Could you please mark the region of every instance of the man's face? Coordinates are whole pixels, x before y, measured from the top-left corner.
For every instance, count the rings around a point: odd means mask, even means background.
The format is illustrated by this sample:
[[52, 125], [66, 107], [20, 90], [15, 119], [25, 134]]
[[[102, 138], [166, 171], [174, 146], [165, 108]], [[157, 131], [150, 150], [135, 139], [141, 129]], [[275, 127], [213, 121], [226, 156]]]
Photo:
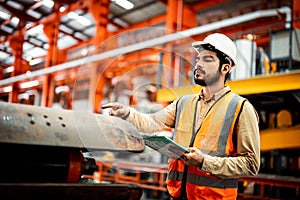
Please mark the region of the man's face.
[[210, 86], [220, 80], [220, 75], [219, 68], [220, 62], [215, 52], [214, 52], [207, 50], [202, 50], [197, 57], [196, 63], [194, 71], [194, 80], [196, 84], [203, 86]]

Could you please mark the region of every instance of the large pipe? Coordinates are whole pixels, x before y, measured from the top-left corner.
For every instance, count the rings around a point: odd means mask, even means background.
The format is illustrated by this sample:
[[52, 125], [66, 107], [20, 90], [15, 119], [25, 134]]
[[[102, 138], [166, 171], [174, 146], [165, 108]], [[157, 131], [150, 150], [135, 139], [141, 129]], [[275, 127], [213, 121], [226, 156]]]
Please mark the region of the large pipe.
[[[72, 61], [39, 70], [30, 73], [20, 75], [5, 79], [0, 81], [0, 86], [7, 85], [19, 81], [26, 80], [26, 79], [40, 76], [50, 74], [56, 72], [73, 68], [80, 67], [81, 65], [121, 55], [139, 50], [163, 44], [195, 35], [200, 34], [222, 28], [245, 22], [259, 18], [265, 17], [276, 16], [281, 13], [286, 13], [286, 20], [291, 20], [291, 9], [287, 6], [276, 9], [274, 9], [257, 11], [239, 16], [223, 20], [205, 25], [197, 27], [156, 38], [148, 40], [116, 49], [94, 55]], [[287, 21], [288, 24], [291, 21]]]
[[137, 152], [143, 152], [145, 145], [143, 140], [138, 130], [130, 123], [117, 117], [96, 114], [71, 110], [65, 110], [13, 103], [0, 102], [0, 143], [34, 145], [78, 148], [92, 150], [128, 151]]

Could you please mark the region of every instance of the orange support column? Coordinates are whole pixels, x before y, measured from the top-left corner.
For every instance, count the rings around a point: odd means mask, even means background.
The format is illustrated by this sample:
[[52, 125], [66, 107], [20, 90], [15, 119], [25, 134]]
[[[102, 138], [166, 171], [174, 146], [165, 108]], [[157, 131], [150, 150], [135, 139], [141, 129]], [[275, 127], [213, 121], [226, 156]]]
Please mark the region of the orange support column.
[[[166, 24], [167, 33], [172, 33], [174, 31], [178, 30], [177, 25], [177, 21], [179, 17], [178, 18], [178, 13], [179, 1], [182, 2], [182, 0], [168, 0], [167, 7]], [[182, 19], [181, 17], [180, 21]], [[169, 31], [171, 32], [168, 32]]]
[[[109, 6], [110, 0], [90, 0], [89, 10], [93, 16], [95, 20], [96, 30], [95, 36], [93, 40], [93, 43], [96, 50], [94, 53], [97, 53], [105, 51], [105, 47], [102, 43], [108, 36], [107, 26], [109, 21], [108, 17], [109, 13]], [[101, 61], [101, 63], [93, 64], [92, 67], [92, 71], [90, 79], [89, 101], [90, 105], [93, 105], [93, 112], [100, 113], [100, 106], [103, 96], [102, 92], [105, 82], [105, 78], [103, 75], [105, 68], [103, 65], [104, 62]]]
[[[178, 14], [179, 14], [178, 9], [179, 5], [179, 1], [182, 2], [182, 0], [168, 0], [167, 6], [166, 21], [166, 34], [170, 34], [176, 32], [180, 27], [177, 26]], [[175, 65], [175, 55], [172, 51], [174, 44], [167, 44], [166, 47], [166, 53], [164, 54], [163, 61], [163, 67], [166, 68], [169, 80], [167, 84], [167, 87], [172, 87], [174, 84], [174, 77], [176, 73], [174, 73]], [[166, 83], [162, 83], [163, 87]], [[180, 18], [181, 22], [182, 18]]]
[[[14, 62], [14, 71], [12, 72], [12, 76], [20, 75], [22, 71], [22, 59], [23, 51], [24, 35], [23, 31], [18, 31], [17, 34], [9, 38], [9, 44], [11, 48], [13, 51], [15, 59]], [[18, 82], [12, 84], [12, 92], [10, 92], [8, 101], [13, 103], [17, 103], [18, 101], [18, 97], [19, 91]], [[25, 24], [23, 21], [20, 21], [19, 28], [19, 30], [23, 29]]]
[[197, 26], [196, 14], [195, 11], [190, 8], [191, 7], [184, 6], [183, 8], [182, 25], [182, 29], [180, 30], [184, 30], [192, 28]]
[[299, 22], [300, 16], [300, 1], [298, 0], [293, 0], [293, 5], [292, 3], [293, 7], [292, 9], [293, 11], [292, 10], [293, 16], [293, 20], [297, 20], [296, 19], [299, 21], [293, 23], [293, 27], [299, 29], [300, 29], [300, 20]]
[[[58, 58], [59, 52], [57, 47], [58, 37], [59, 32], [60, 18], [58, 14], [58, 10], [59, 6], [56, 2], [53, 9], [57, 9], [56, 13], [53, 18], [44, 24], [44, 32], [47, 37], [49, 40], [48, 45], [49, 43], [49, 47], [48, 52], [46, 57], [45, 68], [51, 67], [52, 66], [56, 64], [58, 64]], [[48, 106], [52, 106], [48, 103], [51, 102], [51, 97], [53, 97], [54, 89], [54, 85], [52, 76], [51, 74], [49, 75], [45, 75], [45, 79], [43, 84], [43, 88], [41, 106], [50, 107]]]
[[[167, 34], [172, 32], [176, 32], [195, 27], [196, 25], [196, 14], [194, 10], [184, 4], [183, 0], [169, 0], [167, 6], [166, 24]], [[184, 52], [173, 52], [174, 47], [182, 45], [182, 42], [179, 40], [171, 44], [166, 44], [166, 50], [167, 52], [164, 57], [164, 65], [168, 67], [169, 71], [170, 83], [171, 88], [173, 86], [178, 87], [180, 83], [181, 66], [182, 62], [181, 61], [183, 55], [180, 55]]]

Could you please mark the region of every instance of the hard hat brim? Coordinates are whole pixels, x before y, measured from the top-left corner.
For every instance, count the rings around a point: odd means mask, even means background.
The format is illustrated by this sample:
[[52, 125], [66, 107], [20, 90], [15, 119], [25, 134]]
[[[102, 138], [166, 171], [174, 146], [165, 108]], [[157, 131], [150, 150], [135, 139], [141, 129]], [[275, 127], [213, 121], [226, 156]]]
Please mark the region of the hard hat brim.
[[209, 43], [202, 41], [198, 41], [193, 43], [192, 42], [192, 47], [198, 52], [203, 51], [201, 50], [206, 50], [215, 51], [219, 49], [215, 49], [217, 48]]
[[236, 60], [234, 60], [220, 50], [213, 45], [207, 42], [202, 41], [192, 42], [192, 47], [199, 53], [203, 50], [208, 50], [214, 52], [219, 52], [223, 54], [223, 55], [228, 57], [232, 60], [233, 64], [232, 66], [233, 68], [236, 64]]

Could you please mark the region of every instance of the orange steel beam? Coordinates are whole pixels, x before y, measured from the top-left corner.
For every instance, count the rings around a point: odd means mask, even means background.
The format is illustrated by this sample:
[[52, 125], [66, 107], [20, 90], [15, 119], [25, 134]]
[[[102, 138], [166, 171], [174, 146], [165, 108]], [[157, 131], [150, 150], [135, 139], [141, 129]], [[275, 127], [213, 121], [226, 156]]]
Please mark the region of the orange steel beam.
[[158, 56], [159, 52], [163, 51], [160, 49], [144, 49], [146, 50], [141, 50], [137, 52], [133, 52], [122, 56], [111, 61], [110, 66], [114, 66], [118, 64], [120, 62], [130, 62], [134, 61], [141, 60], [150, 56]]
[[[60, 21], [60, 17], [57, 13], [57, 15], [53, 16], [52, 21], [47, 21], [49, 22], [44, 24], [44, 32], [48, 39], [49, 47], [48, 52], [46, 57], [45, 68], [47, 68], [60, 63], [59, 62], [58, 56], [59, 58], [59, 50], [57, 46], [59, 30]], [[46, 75], [45, 77], [45, 81], [43, 82], [43, 86], [42, 97], [41, 106], [49, 107], [53, 105], [52, 104], [54, 96], [54, 83], [52, 77], [52, 75]], [[53, 10], [58, 10], [60, 6], [56, 3], [55, 2]]]
[[166, 18], [166, 14], [162, 14], [162, 15], [154, 17], [150, 19], [144, 21], [127, 27], [122, 29], [123, 30], [120, 30], [110, 33], [110, 35], [115, 35], [120, 33], [126, 31], [134, 29], [139, 28], [147, 27], [155, 25], [162, 23], [165, 23]]
[[[12, 50], [15, 57], [14, 66], [14, 71], [12, 72], [12, 76], [22, 74], [22, 66], [23, 58], [22, 60], [23, 49], [24, 37], [24, 33], [22, 32], [18, 32], [18, 34], [13, 36], [9, 38], [9, 44]], [[18, 83], [13, 83], [12, 86], [12, 90], [9, 94], [9, 102], [16, 103], [18, 102], [18, 96], [19, 90]], [[19, 26], [20, 30], [21, 29], [25, 26], [25, 21], [20, 21]]]
[[[225, 27], [221, 29], [212, 31], [215, 32], [217, 32], [218, 31], [228, 35], [233, 35], [237, 33], [241, 33], [245, 32], [245, 34], [248, 33], [254, 33], [259, 32], [260, 34], [264, 33], [268, 36], [272, 25], [272, 30], [278, 30], [284, 28], [285, 24], [285, 19], [280, 19], [275, 20], [274, 18], [264, 18], [264, 20], [259, 21], [254, 24], [243, 24], [245, 25], [239, 24], [238, 26], [232, 27]], [[193, 39], [198, 40], [199, 40], [203, 39], [205, 35], [210, 34], [208, 33], [204, 33], [206, 34], [196, 35], [198, 36], [193, 36]], [[258, 43], [260, 42], [258, 41], [257, 41]]]
[[[99, 47], [100, 44], [107, 39], [108, 35], [107, 26], [109, 22], [108, 15], [109, 17], [109, 6], [110, 0], [90, 0], [89, 10], [95, 19], [96, 31], [93, 42], [94, 47]], [[92, 72], [90, 80], [90, 87], [89, 96], [88, 98], [90, 103], [93, 103], [93, 112], [99, 113], [100, 109], [99, 105], [100, 105], [103, 98], [103, 94], [102, 91], [105, 84], [105, 77], [101, 76], [98, 79], [98, 70], [101, 75], [104, 69], [96, 63], [94, 63], [92, 68]], [[101, 51], [105, 51], [106, 47], [102, 45], [101, 44], [101, 49], [95, 49], [101, 52]], [[97, 51], [94, 53], [98, 53]]]
[[[173, 31], [181, 31], [187, 29], [191, 27], [196, 27], [196, 13], [191, 7], [187, 6], [182, 2], [184, 1], [168, 1], [167, 8], [166, 24], [167, 34]], [[177, 58], [173, 55], [172, 50], [174, 46], [182, 45], [180, 41], [175, 41], [174, 43], [170, 43], [166, 45], [167, 52], [164, 54], [163, 59], [163, 63], [171, 69], [175, 69], [169, 72], [169, 73], [174, 73], [174, 71], [178, 71], [179, 64]], [[172, 85], [176, 84], [177, 79], [174, 79], [174, 75], [170, 74], [170, 76], [172, 80], [170, 80], [170, 84]]]
[[150, 64], [153, 65], [158, 65], [158, 62], [150, 59], [145, 59], [143, 60], [138, 60], [130, 62], [129, 62], [125, 65], [120, 67], [116, 66], [109, 68], [105, 71], [105, 74], [113, 73], [116, 76], [122, 75], [127, 72], [135, 68], [144, 67]]
[[[178, 13], [179, 11], [178, 10], [179, 2], [177, 1], [168, 1], [167, 6], [166, 24], [165, 26], [167, 30], [166, 29], [166, 34], [169, 34], [177, 30], [177, 25]], [[175, 58], [172, 53], [172, 49], [174, 45], [173, 43], [170, 43], [166, 45], [166, 49], [169, 50], [168, 53], [170, 55], [163, 54], [163, 64], [173, 69], [175, 68], [174, 62], [175, 64]], [[170, 74], [170, 76], [169, 77], [171, 78], [170, 82], [172, 86], [174, 83], [174, 74]], [[172, 72], [175, 70], [169, 70]], [[180, 17], [181, 17], [182, 20], [182, 14]]]
[[184, 5], [183, 8], [183, 17], [182, 22], [183, 22], [182, 26], [182, 30], [188, 29], [194, 27], [198, 26], [197, 25], [196, 18], [196, 12], [190, 7]]
[[[135, 24], [122, 29], [123, 30], [119, 30], [112, 32], [108, 32], [108, 38], [119, 34], [123, 32], [135, 29], [146, 27], [148, 27], [162, 23], [164, 23], [166, 15], [164, 13], [163, 15], [157, 16], [151, 19]], [[87, 46], [91, 44], [93, 44], [93, 39], [88, 39], [90, 40], [83, 41], [73, 46], [69, 47], [65, 49], [63, 49], [67, 51], [82, 47]], [[111, 22], [112, 21], [108, 22], [111, 23]]]
[[[141, 66], [141, 65], [146, 63], [157, 64], [158, 62], [158, 56], [161, 51], [160, 49], [146, 49], [136, 52], [130, 53], [120, 57], [113, 59], [115, 60], [110, 60], [108, 59], [102, 62], [103, 64], [104, 71], [102, 75], [107, 76], [107, 74], [112, 74], [116, 75], [116, 74], [120, 75], [124, 73], [132, 68]], [[76, 81], [79, 79], [83, 79], [88, 78], [88, 75], [84, 74], [85, 75], [75, 76], [73, 75], [77, 73], [78, 69], [68, 69], [70, 70], [59, 72], [57, 72], [53, 74], [53, 78], [61, 76], [65, 77], [62, 79], [64, 80], [56, 80], [57, 85], [62, 84], [65, 82], [71, 83]], [[123, 67], [119, 67], [123, 65], [125, 66]], [[124, 63], [128, 63], [129, 64], [124, 64]], [[157, 60], [156, 58], [157, 55]]]
[[[154, 25], [155, 25], [166, 22], [165, 21], [165, 19], [166, 15], [164, 14], [142, 22], [140, 23], [135, 24], [128, 27], [121, 29], [123, 30], [118, 30], [114, 32], [108, 32], [107, 38], [112, 37], [114, 36], [130, 30], [146, 27], [150, 27]], [[91, 44], [93, 44], [93, 39], [88, 39], [90, 40], [83, 41], [73, 46], [69, 47], [63, 50], [68, 51], [78, 48], [90, 45]]]
[[[27, 27], [25, 27], [17, 31], [13, 34], [8, 36], [8, 38], [13, 36], [14, 35], [18, 35], [18, 31], [25, 32], [34, 27], [39, 25], [40, 24], [48, 23], [52, 21], [54, 17], [55, 19], [57, 14], [58, 15], [61, 17], [65, 15], [71, 11], [77, 10], [78, 9], [87, 7], [89, 2], [87, 1], [79, 1], [69, 5], [67, 9], [63, 12], [57, 11], [58, 12], [54, 12], [46, 17], [39, 20], [32, 24], [29, 28]], [[6, 42], [6, 39], [4, 39], [0, 41], [0, 43]]]
[[[300, 1], [298, 0], [293, 0], [292, 3], [292, 12], [293, 14], [292, 19], [300, 19]], [[295, 22], [293, 23], [293, 27], [296, 28], [300, 29], [300, 21]]]
[[198, 3], [194, 4], [192, 5], [194, 6], [190, 6], [192, 10], [193, 9], [195, 11], [200, 10], [216, 5], [228, 2], [230, 0], [215, 0], [213, 1], [209, 0], [205, 0], [207, 1], [202, 1]]
[[167, 7], [166, 24], [166, 28], [167, 30], [171, 30], [172, 31], [177, 30], [178, 8], [178, 1], [168, 1]]
[[2, 3], [1, 6], [2, 7], [11, 13], [13, 13], [13, 15], [20, 19], [24, 20], [25, 21], [35, 22], [36, 20], [37, 19], [33, 17], [22, 12], [21, 12], [17, 9], [10, 6], [6, 6], [8, 5], [6, 3]]
[[160, 2], [164, 4], [165, 5], [167, 5], [167, 1], [169, 0], [157, 0], [155, 1]]

